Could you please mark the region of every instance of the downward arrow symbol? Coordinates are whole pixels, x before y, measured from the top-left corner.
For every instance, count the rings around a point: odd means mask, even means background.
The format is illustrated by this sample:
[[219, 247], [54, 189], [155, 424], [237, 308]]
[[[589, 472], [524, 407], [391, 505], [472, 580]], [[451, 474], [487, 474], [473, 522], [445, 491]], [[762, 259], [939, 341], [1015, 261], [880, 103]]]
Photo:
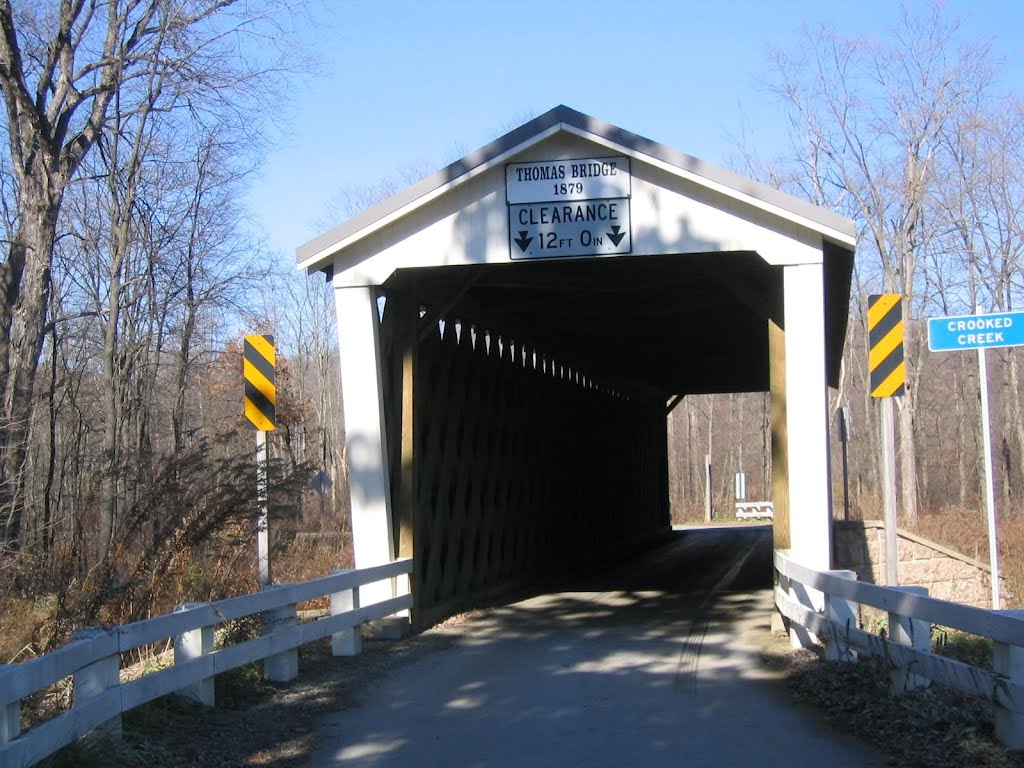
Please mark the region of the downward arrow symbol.
[[520, 246], [521, 250], [525, 253], [533, 238], [533, 236], [527, 237], [529, 231], [519, 231], [519, 237], [514, 240]]
[[620, 226], [611, 226], [612, 232], [606, 234], [608, 237], [617, 248], [620, 243], [627, 233], [623, 232], [620, 233]]

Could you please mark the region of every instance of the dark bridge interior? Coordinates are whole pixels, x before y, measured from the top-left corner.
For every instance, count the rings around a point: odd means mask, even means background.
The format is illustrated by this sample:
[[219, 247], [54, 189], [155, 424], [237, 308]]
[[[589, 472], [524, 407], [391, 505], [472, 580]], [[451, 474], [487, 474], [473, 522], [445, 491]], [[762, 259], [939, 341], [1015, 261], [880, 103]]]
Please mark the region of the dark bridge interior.
[[[754, 252], [718, 252], [697, 254], [520, 262], [500, 265], [451, 266], [397, 271], [385, 285], [385, 291], [413, 291], [428, 309], [428, 318], [448, 316], [464, 319], [544, 351], [562, 361], [603, 376], [607, 380], [669, 398], [675, 395], [768, 391], [767, 318], [784, 327], [782, 269], [767, 264]], [[825, 271], [828, 363], [830, 383], [836, 383], [846, 327], [846, 311], [830, 312], [830, 306], [847, 307], [853, 256], [846, 250], [826, 246]]]
[[[700, 393], [766, 391], [769, 383], [767, 319], [783, 324], [783, 269], [768, 265], [756, 253], [734, 252], [609, 259], [583, 259], [399, 270], [382, 286], [386, 301], [381, 327], [385, 406], [397, 553], [415, 556], [416, 622], [427, 625], [471, 604], [490, 591], [556, 567], [641, 545], [669, 528], [666, 427], [667, 406], [674, 397]], [[838, 378], [852, 261], [845, 251], [826, 248], [826, 351], [830, 381]]]

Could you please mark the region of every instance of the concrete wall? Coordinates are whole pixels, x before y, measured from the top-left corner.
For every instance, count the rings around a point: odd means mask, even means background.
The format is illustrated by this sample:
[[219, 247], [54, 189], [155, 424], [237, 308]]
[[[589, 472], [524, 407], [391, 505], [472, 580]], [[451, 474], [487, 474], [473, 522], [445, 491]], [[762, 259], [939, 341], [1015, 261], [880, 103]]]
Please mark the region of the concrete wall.
[[[921, 537], [902, 530], [897, 530], [900, 585], [906, 586], [920, 586], [928, 588], [930, 597], [986, 608], [991, 608], [990, 568], [986, 564]], [[885, 561], [884, 527], [881, 521], [836, 521], [835, 526], [835, 568], [857, 571], [859, 580], [874, 583], [884, 583]], [[1001, 590], [1004, 600], [1011, 597], [1003, 580]]]

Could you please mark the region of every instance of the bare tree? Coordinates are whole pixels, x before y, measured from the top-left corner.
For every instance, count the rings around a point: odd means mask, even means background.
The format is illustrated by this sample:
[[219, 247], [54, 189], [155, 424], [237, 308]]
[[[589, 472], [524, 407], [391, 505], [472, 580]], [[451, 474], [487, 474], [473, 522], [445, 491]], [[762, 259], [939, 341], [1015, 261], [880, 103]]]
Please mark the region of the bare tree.
[[943, 222], [928, 205], [942, 179], [936, 174], [936, 158], [943, 148], [944, 131], [956, 116], [972, 109], [992, 81], [988, 47], [982, 44], [961, 44], [957, 22], [949, 19], [939, 4], [932, 4], [922, 17], [904, 12], [888, 42], [846, 39], [833, 29], [804, 30], [805, 44], [796, 55], [780, 52], [774, 55], [775, 91], [789, 110], [796, 165], [806, 176], [814, 201], [832, 206], [855, 218], [860, 225], [860, 260], [873, 268], [861, 272], [872, 289], [902, 293], [907, 313], [905, 344], [908, 380], [907, 393], [900, 405], [900, 460], [903, 513], [913, 523], [918, 515], [916, 401], [921, 343], [915, 321], [921, 307], [921, 264]]
[[[23, 475], [35, 377], [47, 323], [53, 254], [59, 214], [68, 187], [99, 140], [116, 132], [116, 123], [132, 119], [167, 97], [161, 108], [181, 107], [200, 122], [219, 112], [242, 117], [247, 104], [257, 104], [285, 57], [272, 60], [265, 57], [284, 36], [265, 34], [259, 49], [262, 55], [240, 55], [236, 45], [274, 26], [285, 2], [237, 3], [226, 0], [69, 0], [26, 3], [15, 8], [9, 0], [0, 0], [0, 95], [3, 99], [8, 155], [15, 201], [12, 230], [0, 269], [0, 476], [0, 546], [16, 547], [21, 529]], [[233, 126], [240, 131], [253, 122], [242, 119]]]
[[[945, 313], [952, 311], [971, 313], [979, 306], [986, 311], [1012, 311], [1020, 295], [1024, 247], [1024, 109], [1017, 99], [991, 98], [951, 121], [944, 134], [945, 150], [941, 171], [946, 183], [936, 203], [947, 222], [944, 241], [936, 251], [935, 280], [937, 306]], [[1008, 504], [1016, 482], [1018, 487], [1023, 478], [1013, 459], [1024, 454], [1024, 417], [1019, 403], [1020, 380], [1018, 356], [1012, 348], [999, 353], [1006, 391], [1002, 401], [1000, 461], [1004, 501]]]

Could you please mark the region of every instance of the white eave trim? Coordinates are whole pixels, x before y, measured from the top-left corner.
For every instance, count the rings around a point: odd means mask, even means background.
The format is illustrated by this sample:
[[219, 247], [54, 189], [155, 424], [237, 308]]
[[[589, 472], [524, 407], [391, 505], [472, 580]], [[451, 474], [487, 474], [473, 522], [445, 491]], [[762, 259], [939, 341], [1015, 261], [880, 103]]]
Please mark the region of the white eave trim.
[[653, 156], [609, 140], [603, 137], [572, 125], [563, 123], [562, 129], [583, 139], [603, 146], [681, 178], [766, 212], [776, 217], [789, 221], [816, 232], [829, 239], [852, 248], [856, 247], [856, 237], [808, 218], [786, 208], [773, 204], [724, 184]]

